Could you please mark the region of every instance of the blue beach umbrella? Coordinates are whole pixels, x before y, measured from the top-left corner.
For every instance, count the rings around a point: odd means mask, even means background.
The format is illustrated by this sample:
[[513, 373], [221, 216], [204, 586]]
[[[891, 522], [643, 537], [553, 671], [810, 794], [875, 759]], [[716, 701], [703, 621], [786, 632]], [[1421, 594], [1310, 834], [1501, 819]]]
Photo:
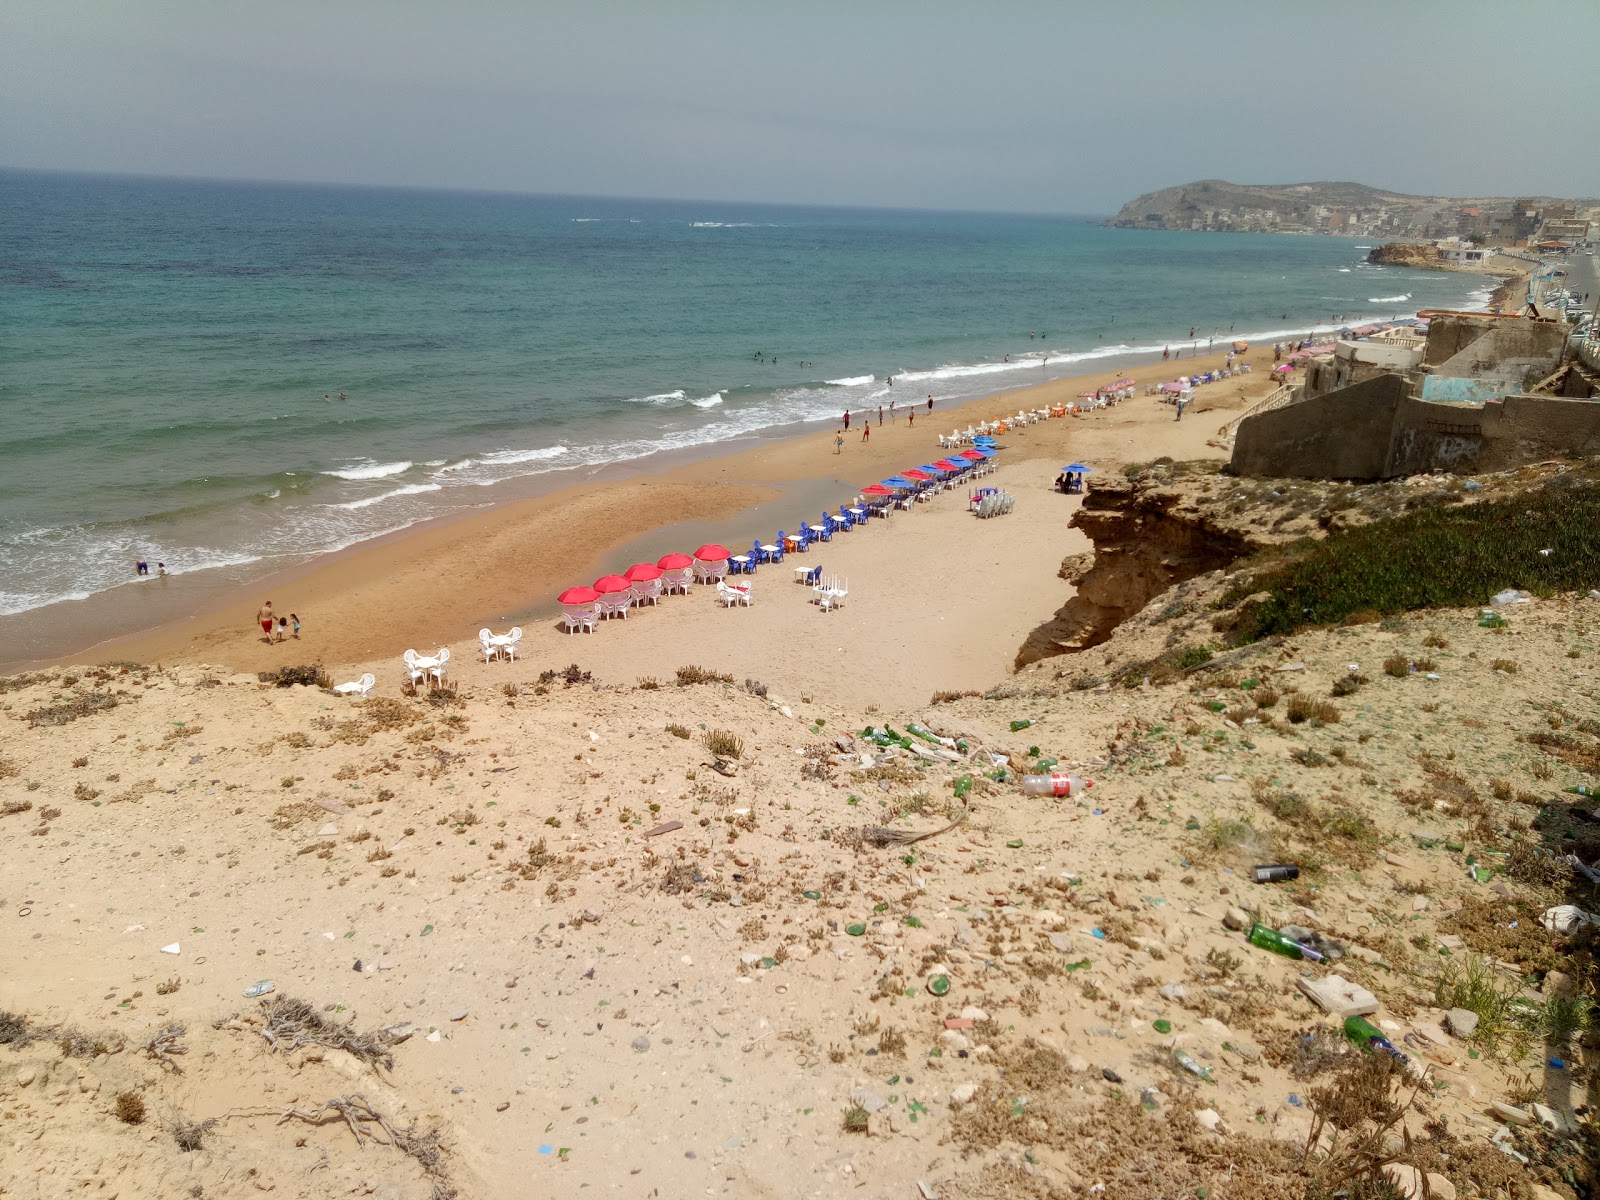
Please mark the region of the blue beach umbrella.
[[1073, 463], [1060, 469], [1064, 471], [1087, 473], [1091, 473], [1091, 469], [1080, 463]]
[[949, 472], [948, 470], [933, 464], [925, 464], [916, 469], [928, 473], [941, 475]]
[[908, 488], [913, 486], [912, 482], [897, 475], [888, 479], [881, 481], [883, 486], [893, 488]]
[[989, 458], [994, 456], [999, 452], [992, 447], [982, 446], [975, 446], [975, 451], [985, 458]]

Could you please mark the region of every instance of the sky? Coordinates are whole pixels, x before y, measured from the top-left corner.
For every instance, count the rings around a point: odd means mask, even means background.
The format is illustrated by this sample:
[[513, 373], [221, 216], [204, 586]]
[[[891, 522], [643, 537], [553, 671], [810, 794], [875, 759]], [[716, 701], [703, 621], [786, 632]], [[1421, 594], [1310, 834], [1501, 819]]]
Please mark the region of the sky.
[[922, 0], [739, 0], [515, 0], [7, 0], [0, 7], [0, 167], [602, 195], [1056, 213], [1110, 213], [1139, 193], [1207, 177], [1256, 184], [1346, 179], [1414, 194], [1600, 196], [1600, 156], [1591, 152], [1600, 100], [1600, 1], [1389, 0], [1318, 4], [1255, 0]]

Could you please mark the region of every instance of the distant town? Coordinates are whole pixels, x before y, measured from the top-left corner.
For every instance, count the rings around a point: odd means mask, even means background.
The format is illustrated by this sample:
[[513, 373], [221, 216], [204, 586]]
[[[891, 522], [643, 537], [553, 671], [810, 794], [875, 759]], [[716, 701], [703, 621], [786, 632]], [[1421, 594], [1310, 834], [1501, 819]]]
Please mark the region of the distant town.
[[1361, 184], [1332, 182], [1279, 185], [1239, 185], [1220, 180], [1205, 180], [1151, 192], [1129, 202], [1105, 224], [1119, 228], [1225, 232], [1260, 232], [1361, 237], [1395, 241], [1432, 241], [1451, 239], [1477, 246], [1536, 249], [1542, 242], [1570, 246], [1588, 242], [1600, 229], [1600, 201], [1543, 197], [1423, 197], [1387, 192]]

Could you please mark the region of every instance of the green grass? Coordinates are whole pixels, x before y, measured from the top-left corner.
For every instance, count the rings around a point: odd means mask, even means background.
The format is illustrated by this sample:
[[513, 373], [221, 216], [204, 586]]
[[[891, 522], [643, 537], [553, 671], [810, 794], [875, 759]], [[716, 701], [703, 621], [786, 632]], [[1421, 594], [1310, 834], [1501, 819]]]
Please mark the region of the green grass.
[[1293, 559], [1260, 572], [1246, 572], [1221, 601], [1228, 607], [1253, 592], [1267, 591], [1271, 597], [1248, 605], [1233, 628], [1234, 639], [1247, 642], [1309, 626], [1334, 625], [1359, 612], [1372, 611], [1388, 615], [1427, 608], [1481, 605], [1503, 588], [1521, 588], [1538, 595], [1600, 586], [1600, 484], [1557, 484], [1510, 499], [1414, 512], [1389, 520], [1334, 533], [1321, 542], [1299, 547]]

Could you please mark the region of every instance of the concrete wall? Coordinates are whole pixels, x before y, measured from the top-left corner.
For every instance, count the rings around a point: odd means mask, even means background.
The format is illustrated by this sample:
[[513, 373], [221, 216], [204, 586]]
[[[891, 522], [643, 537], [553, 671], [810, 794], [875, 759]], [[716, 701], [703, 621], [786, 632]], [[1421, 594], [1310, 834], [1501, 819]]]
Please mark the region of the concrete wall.
[[1238, 474], [1273, 477], [1374, 479], [1384, 477], [1396, 411], [1406, 395], [1406, 379], [1397, 375], [1386, 375], [1331, 393], [1247, 418], [1238, 426], [1230, 468]]
[[1238, 428], [1231, 469], [1241, 475], [1296, 478], [1377, 479], [1440, 471], [1469, 474], [1500, 470], [1567, 454], [1600, 454], [1600, 402], [1547, 396], [1508, 395], [1481, 405], [1434, 403], [1408, 396], [1402, 377], [1387, 376], [1244, 420]]
[[[1433, 365], [1430, 375], [1447, 378], [1495, 379], [1503, 382], [1502, 392], [1517, 392], [1526, 377], [1533, 373], [1543, 377], [1556, 369], [1561, 359], [1567, 331], [1560, 322], [1525, 320], [1501, 320], [1448, 358]], [[1430, 356], [1433, 347], [1430, 329]]]
[[1391, 477], [1440, 470], [1469, 474], [1501, 470], [1569, 453], [1600, 453], [1600, 403], [1545, 396], [1510, 395], [1477, 407], [1439, 405], [1408, 398], [1400, 406], [1395, 417], [1393, 442], [1385, 472]]

